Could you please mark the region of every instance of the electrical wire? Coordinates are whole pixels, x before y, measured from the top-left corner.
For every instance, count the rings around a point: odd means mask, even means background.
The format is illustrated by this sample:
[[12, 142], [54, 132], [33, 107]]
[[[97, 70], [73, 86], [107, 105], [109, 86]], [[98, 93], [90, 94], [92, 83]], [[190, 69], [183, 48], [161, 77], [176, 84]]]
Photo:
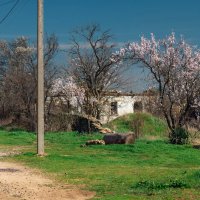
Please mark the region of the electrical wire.
[[21, 0], [16, 0], [15, 4], [14, 4], [5, 16], [0, 20], [0, 24], [2, 24], [10, 15], [15, 8], [19, 2]]

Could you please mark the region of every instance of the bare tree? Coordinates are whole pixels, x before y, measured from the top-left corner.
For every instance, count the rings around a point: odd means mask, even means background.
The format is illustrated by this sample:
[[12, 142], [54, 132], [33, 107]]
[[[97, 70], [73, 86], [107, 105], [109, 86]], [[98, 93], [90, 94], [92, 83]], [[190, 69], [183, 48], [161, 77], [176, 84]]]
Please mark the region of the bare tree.
[[[30, 130], [35, 130], [35, 123], [36, 119], [35, 115], [36, 109], [36, 94], [37, 78], [36, 74], [37, 70], [37, 64], [36, 49], [34, 45], [29, 42], [27, 38], [21, 37], [11, 42], [1, 41], [0, 44], [0, 89], [1, 95], [1, 108], [2, 117], [6, 117], [8, 115], [14, 116], [16, 122], [20, 125], [25, 124], [26, 128]], [[53, 63], [53, 59], [58, 49], [58, 45], [56, 37], [53, 35], [49, 37], [48, 36], [45, 45], [45, 52], [44, 56], [45, 66], [45, 101], [47, 101], [47, 97], [52, 84], [52, 82], [56, 75], [57, 71]]]
[[105, 99], [105, 91], [112, 90], [118, 88], [123, 85], [122, 73], [123, 75], [124, 68], [120, 66], [120, 58], [115, 56], [113, 53], [115, 50], [115, 46], [112, 42], [112, 36], [109, 31], [101, 31], [100, 26], [96, 24], [94, 24], [75, 30], [72, 34], [72, 40], [71, 38], [72, 45], [69, 52], [69, 73], [74, 79], [77, 84], [85, 89], [85, 105], [84, 109], [87, 114], [96, 118], [99, 119], [102, 111], [102, 105]]

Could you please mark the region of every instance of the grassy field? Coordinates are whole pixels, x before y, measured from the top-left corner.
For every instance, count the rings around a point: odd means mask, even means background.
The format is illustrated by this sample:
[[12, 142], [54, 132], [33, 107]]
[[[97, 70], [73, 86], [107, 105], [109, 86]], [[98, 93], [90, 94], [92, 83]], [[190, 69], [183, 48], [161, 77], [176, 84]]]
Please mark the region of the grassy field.
[[131, 145], [121, 145], [93, 146], [82, 148], [79, 146], [89, 139], [100, 138], [103, 136], [99, 134], [87, 135], [80, 135], [76, 133], [47, 133], [45, 136], [45, 143], [47, 156], [41, 158], [36, 155], [36, 137], [34, 134], [20, 131], [9, 131], [0, 130], [0, 150], [5, 149], [20, 148], [22, 154], [7, 158], [3, 158], [4, 160], [20, 162], [32, 167], [41, 169], [43, 172], [53, 176], [58, 180], [67, 183], [76, 184], [82, 186], [87, 190], [96, 191], [96, 195], [94, 199], [115, 200], [150, 199], [200, 199], [200, 151], [192, 148], [191, 146], [182, 146], [172, 145], [163, 140], [159, 140], [153, 141], [141, 139], [137, 140], [135, 144]]

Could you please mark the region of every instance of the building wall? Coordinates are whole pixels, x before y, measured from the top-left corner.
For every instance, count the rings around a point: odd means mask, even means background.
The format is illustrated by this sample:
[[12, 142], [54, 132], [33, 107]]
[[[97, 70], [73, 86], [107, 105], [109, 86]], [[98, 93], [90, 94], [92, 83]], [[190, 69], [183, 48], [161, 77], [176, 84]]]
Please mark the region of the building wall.
[[[145, 110], [145, 106], [144, 108], [145, 101], [147, 97], [141, 96], [110, 96], [109, 95], [107, 104], [105, 104], [104, 108], [104, 112], [101, 117], [101, 121], [102, 123], [106, 123], [120, 116], [131, 113], [134, 113], [134, 106], [135, 102], [141, 102], [142, 106], [142, 112], [146, 111]], [[114, 115], [111, 111], [111, 102], [117, 102], [117, 111]]]

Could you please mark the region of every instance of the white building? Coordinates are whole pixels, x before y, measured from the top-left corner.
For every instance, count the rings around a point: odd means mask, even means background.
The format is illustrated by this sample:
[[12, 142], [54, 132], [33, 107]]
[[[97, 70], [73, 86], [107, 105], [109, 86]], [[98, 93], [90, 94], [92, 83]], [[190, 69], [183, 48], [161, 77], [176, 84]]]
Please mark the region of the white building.
[[107, 101], [104, 106], [104, 111], [101, 117], [101, 122], [103, 123], [107, 123], [107, 122], [116, 118], [123, 115], [136, 112], [144, 112], [145, 110], [145, 103], [148, 97], [143, 95], [128, 93], [110, 92], [107, 96], [106, 94], [106, 99]]

